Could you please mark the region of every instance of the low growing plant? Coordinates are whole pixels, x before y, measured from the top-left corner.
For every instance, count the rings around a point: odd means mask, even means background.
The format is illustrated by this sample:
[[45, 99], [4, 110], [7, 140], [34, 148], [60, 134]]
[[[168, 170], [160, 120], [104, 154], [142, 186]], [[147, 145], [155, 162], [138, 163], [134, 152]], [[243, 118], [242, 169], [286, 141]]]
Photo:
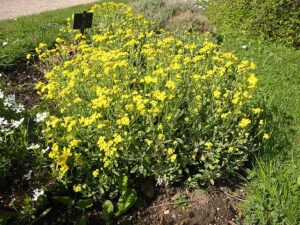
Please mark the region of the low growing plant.
[[[126, 175], [128, 191], [135, 187], [135, 180], [139, 178], [152, 177], [160, 184], [169, 184], [177, 182], [186, 182], [191, 185], [205, 184], [241, 168], [248, 159], [260, 146], [263, 140], [270, 137], [265, 131], [264, 111], [253, 101], [253, 94], [258, 83], [255, 73], [255, 64], [247, 60], [240, 61], [233, 53], [220, 51], [217, 45], [207, 39], [203, 42], [199, 37], [186, 36], [184, 41], [165, 32], [158, 34], [151, 30], [152, 24], [139, 15], [135, 15], [130, 7], [123, 4], [109, 3], [95, 6], [91, 9], [95, 18], [94, 27], [84, 35], [71, 30], [70, 26], [63, 28], [61, 36], [56, 39], [56, 48], [50, 50], [43, 43], [36, 49], [45, 70], [47, 82], [37, 84], [38, 91], [49, 108], [49, 116], [46, 120], [44, 133], [51, 148], [49, 156], [52, 160], [53, 172], [61, 182], [78, 194], [96, 199], [104, 200], [124, 197], [119, 180]], [[106, 200], [104, 206], [111, 212], [112, 204]]]
[[4, 93], [2, 85], [0, 83], [0, 178], [1, 184], [4, 180], [4, 179], [12, 174], [11, 170], [14, 165], [19, 163], [26, 153], [27, 139], [27, 135], [25, 123], [25, 109], [23, 105], [16, 102], [15, 96], [12, 94], [8, 95]]

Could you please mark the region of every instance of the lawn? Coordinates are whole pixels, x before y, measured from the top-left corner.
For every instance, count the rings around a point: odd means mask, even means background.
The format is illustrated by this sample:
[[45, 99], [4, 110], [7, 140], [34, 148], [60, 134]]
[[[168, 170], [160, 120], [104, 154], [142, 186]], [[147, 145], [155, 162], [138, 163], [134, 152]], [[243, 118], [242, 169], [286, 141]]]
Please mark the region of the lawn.
[[[266, 128], [266, 132], [270, 136], [264, 145], [260, 143], [262, 147], [254, 154], [250, 157], [251, 161], [246, 168], [241, 168], [243, 182], [239, 186], [245, 187], [246, 192], [241, 196], [238, 196], [243, 200], [238, 203], [236, 212], [242, 212], [232, 216], [242, 224], [265, 224], [296, 225], [300, 223], [300, 123], [300, 50], [290, 47], [286, 47], [280, 44], [261, 37], [261, 38], [251, 35], [246, 31], [238, 30], [223, 24], [214, 24], [217, 28], [217, 38], [221, 45], [220, 47], [221, 51], [234, 53], [240, 59], [250, 60], [257, 65], [256, 73], [259, 81], [259, 88], [254, 96], [254, 100], [255, 104], [259, 104], [265, 110], [264, 114], [269, 124]], [[0, 21], [0, 71], [7, 71], [26, 63], [26, 54], [35, 52], [35, 48], [42, 42], [47, 44], [48, 46], [53, 47], [61, 27], [66, 23], [66, 18], [77, 12], [81, 12], [90, 8], [91, 4], [64, 9], [46, 12], [37, 15], [21, 17], [16, 20], [10, 20]], [[139, 203], [140, 199], [136, 200], [136, 194], [134, 189], [128, 188], [131, 183], [127, 176], [120, 175], [117, 169], [110, 175], [112, 181], [116, 175], [122, 178], [121, 185], [119, 180], [114, 185], [118, 186], [120, 190], [110, 193], [115, 199], [118, 192], [122, 193], [116, 205], [111, 200], [105, 200], [102, 206], [105, 211], [100, 217], [105, 217], [108, 221], [117, 204], [119, 208], [115, 214], [118, 215], [124, 212], [122, 207], [127, 210], [129, 208], [126, 204], [132, 206], [132, 202], [126, 202], [126, 198], [132, 198]], [[84, 198], [80, 199], [77, 192], [81, 192], [84, 186], [79, 183], [72, 187], [76, 193], [71, 195], [75, 197], [76, 202], [68, 196], [60, 196], [59, 203], [60, 202], [73, 207], [76, 203], [76, 210], [72, 213], [80, 212], [83, 221], [86, 219], [85, 214], [85, 206], [90, 205], [88, 201], [93, 194], [89, 193], [85, 194]], [[60, 109], [62, 114], [65, 110], [69, 113], [67, 119], [75, 117], [82, 112], [78, 107], [68, 108], [70, 99], [65, 100], [54, 97], [46, 109], [50, 108], [49, 112]], [[157, 125], [158, 121], [151, 121], [150, 117], [145, 120], [141, 120], [141, 117], [136, 117], [134, 121], [140, 121], [139, 124], [146, 123], [141, 128], [149, 126], [145, 131], [137, 135], [153, 135], [157, 131], [162, 132], [168, 125], [159, 124], [157, 130], [153, 130], [148, 123]], [[24, 135], [24, 140], [14, 139], [11, 143], [18, 143], [21, 149], [25, 141], [32, 140], [38, 141], [41, 138], [37, 132], [42, 128], [38, 125], [34, 129], [37, 134], [25, 133], [23, 129], [18, 133], [20, 137]], [[35, 159], [33, 164], [38, 165], [39, 169], [35, 171], [38, 175], [44, 168], [48, 168], [49, 159], [39, 158]], [[32, 203], [28, 200], [27, 205], [24, 203], [19, 213], [28, 216], [32, 212], [37, 212]], [[157, 157], [159, 158], [169, 154], [168, 166], [175, 162], [180, 153], [175, 154], [175, 150], [169, 147], [167, 153]], [[120, 129], [130, 124], [129, 119], [126, 114], [121, 118], [115, 118]], [[55, 126], [49, 127], [47, 131], [57, 140], [61, 141], [59, 134], [60, 130], [55, 130]], [[144, 173], [152, 166], [150, 162], [146, 167], [130, 165], [137, 171], [132, 173]], [[134, 60], [132, 70], [134, 75], [136, 63], [140, 68], [144, 68], [143, 57]], [[195, 31], [191, 31], [193, 35], [189, 36], [182, 36], [184, 41], [191, 42], [194, 40], [199, 40]], [[154, 13], [151, 5], [147, 5], [152, 9], [150, 16], [155, 15], [158, 21], [165, 19], [164, 15]], [[31, 118], [40, 109], [45, 109], [44, 105], [33, 108], [29, 113]], [[180, 117], [184, 123], [189, 124], [189, 129], [197, 129], [189, 121], [189, 117]], [[173, 175], [172, 179], [178, 175], [180, 177], [182, 172], [177, 174], [176, 169], [181, 167], [169, 168], [169, 173]], [[184, 142], [185, 134], [180, 138], [176, 138], [174, 146], [180, 145]], [[85, 136], [87, 140], [92, 137], [93, 133], [90, 133], [89, 129], [84, 128]], [[164, 88], [168, 88], [171, 90], [176, 87], [173, 81], [169, 82]], [[208, 141], [202, 143], [208, 150], [215, 146]], [[92, 80], [87, 80], [86, 86], [99, 82], [99, 78]], [[65, 185], [70, 187], [70, 180], [72, 180], [73, 173], [69, 180], [59, 180]], [[207, 17], [213, 21], [215, 15], [208, 10]], [[162, 170], [158, 167], [153, 169], [155, 173], [151, 174], [151, 178]], [[110, 36], [104, 32], [104, 41], [108, 36], [112, 40], [117, 37], [113, 34]], [[52, 170], [53, 174], [49, 177], [48, 183], [51, 183], [54, 176], [54, 168], [52, 163]], [[218, 88], [212, 95], [217, 98], [221, 95]], [[93, 177], [99, 177], [99, 168], [93, 171]], [[155, 92], [159, 94], [158, 99], [164, 99], [164, 92]], [[47, 212], [48, 209], [42, 206], [44, 211], [38, 213], [46, 215], [51, 209]], [[210, 168], [210, 172], [213, 170], [214, 166], [208, 163], [204, 168]], [[109, 111], [107, 118], [114, 118], [115, 114]], [[205, 157], [201, 155], [200, 165], [204, 165]], [[187, 201], [184, 194], [176, 196], [184, 199], [184, 205]], [[116, 46], [124, 41], [121, 36], [117, 41]], [[119, 138], [117, 144], [122, 141], [122, 137], [114, 135], [114, 139]], [[104, 79], [100, 82], [107, 82], [107, 88], [111, 84], [109, 80]], [[127, 52], [133, 52], [139, 49], [135, 46]], [[141, 153], [140, 158], [144, 157], [143, 152], [135, 150], [137, 155]], [[203, 96], [210, 96], [210, 89], [204, 90], [204, 85], [203, 90], [208, 92]], [[89, 93], [93, 89], [92, 85], [90, 89], [85, 89], [84, 93]], [[37, 218], [22, 218], [23, 221], [29, 221]], [[109, 44], [100, 42], [104, 48], [108, 48]], [[15, 117], [13, 121], [22, 121], [21, 117]], [[165, 14], [172, 14], [173, 11], [164, 10]], [[160, 61], [167, 59], [170, 55], [166, 54]], [[122, 2], [127, 3], [131, 1], [127, 0], [122, 0], [113, 2]], [[101, 139], [101, 145], [106, 145], [105, 139]], [[162, 145], [168, 145], [171, 141], [166, 140]], [[28, 124], [33, 124], [33, 120], [37, 120], [30, 118]], [[30, 164], [30, 157], [23, 160]], [[219, 158], [213, 158], [214, 162], [220, 162]], [[152, 144], [151, 140], [145, 139], [146, 143]], [[214, 178], [208, 179], [210, 183], [214, 183]], [[149, 81], [155, 88], [155, 78], [154, 81]], [[100, 55], [104, 52], [97, 52], [98, 48], [94, 53]], [[44, 181], [40, 183], [38, 182], [34, 185], [41, 186]], [[114, 131], [115, 126], [106, 128]], [[178, 104], [177, 108], [184, 107], [183, 104]], [[41, 145], [46, 145], [44, 139], [42, 139]], [[143, 163], [148, 164], [150, 156]], [[65, 82], [63, 86], [67, 87], [70, 83]], [[2, 212], [0, 207], [0, 225], [1, 221]], [[100, 68], [92, 68], [98, 73]], [[66, 193], [61, 188], [57, 192]], [[114, 54], [102, 57], [115, 57]], [[135, 83], [131, 83], [129, 88], [134, 87]], [[86, 176], [81, 174], [82, 178], [79, 179], [84, 180]], [[193, 48], [191, 43], [186, 49]], [[51, 108], [55, 101], [57, 101], [55, 107]], [[122, 32], [121, 27], [115, 32]], [[174, 65], [171, 65], [169, 70], [174, 69]], [[104, 197], [111, 199], [107, 193]], [[89, 105], [82, 108], [88, 110]], [[81, 102], [81, 98], [77, 97], [78, 102]], [[215, 99], [212, 98], [206, 102], [210, 102]], [[186, 144], [182, 149], [188, 149]], [[161, 134], [158, 139], [165, 137]], [[167, 110], [173, 106], [166, 106]], [[98, 107], [93, 105], [92, 110]], [[83, 209], [77, 206], [84, 205]], [[119, 26], [114, 24], [111, 28]], [[128, 98], [126, 94], [121, 97]], [[122, 163], [120, 160], [114, 164]], [[204, 129], [199, 134], [200, 138]], [[189, 53], [193, 55], [193, 49]], [[85, 69], [85, 63], [81, 67]], [[131, 82], [137, 82], [134, 78]], [[72, 132], [72, 126], [68, 131]], [[132, 162], [136, 162], [133, 156]], [[125, 62], [119, 61], [120, 65]], [[147, 36], [152, 34], [146, 32]], [[79, 171], [75, 170], [72, 172], [76, 173]], [[3, 94], [0, 89], [0, 96]], [[59, 96], [59, 91], [55, 96]], [[51, 124], [56, 124], [53, 120]], [[245, 141], [241, 139], [237, 142]], [[57, 161], [62, 160], [57, 157]], [[206, 186], [211, 186], [204, 182]], [[77, 141], [75, 145], [81, 142]], [[137, 143], [136, 150], [139, 147]], [[195, 152], [189, 152], [190, 155]], [[17, 163], [18, 166], [23, 163]], [[175, 109], [170, 111], [171, 114]], [[162, 166], [163, 169], [168, 167]], [[147, 72], [151, 71], [151, 67]], [[167, 132], [171, 132], [171, 128]], [[91, 164], [95, 162], [91, 160]], [[29, 169], [25, 166], [25, 170]], [[101, 193], [105, 192], [101, 189]], [[78, 217], [79, 222], [81, 217]], [[149, 147], [145, 152], [151, 148]]]

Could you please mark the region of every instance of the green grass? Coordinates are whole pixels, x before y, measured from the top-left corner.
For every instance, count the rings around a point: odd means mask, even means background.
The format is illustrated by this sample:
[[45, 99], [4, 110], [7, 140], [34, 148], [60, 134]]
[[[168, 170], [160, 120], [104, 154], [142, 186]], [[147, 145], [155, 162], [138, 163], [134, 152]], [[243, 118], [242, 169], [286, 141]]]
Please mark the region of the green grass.
[[[41, 42], [47, 43], [48, 45], [52, 45], [56, 37], [58, 36], [59, 30], [63, 24], [66, 24], [66, 19], [75, 13], [81, 12], [90, 8], [94, 4], [86, 4], [69, 8], [50, 11], [44, 12], [36, 15], [20, 17], [16, 20], [6, 20], [0, 21], [0, 69], [12, 66], [24, 61], [27, 53], [34, 51], [34, 48]], [[128, 0], [119, 0], [113, 2], [128, 2]], [[5, 46], [2, 45], [3, 41], [9, 43]], [[105, 2], [103, 1], [97, 1], [100, 2]]]
[[[299, 61], [300, 57], [300, 50], [291, 49], [287, 48], [249, 36], [245, 32], [239, 31], [224, 27], [219, 27], [224, 38], [223, 49], [233, 51], [240, 58], [250, 59], [257, 64], [257, 72], [260, 79], [260, 87], [259, 96], [266, 100], [266, 106], [272, 113], [270, 120], [271, 138], [258, 155], [253, 168], [249, 173], [249, 182], [245, 202], [240, 206], [244, 212], [244, 220], [241, 224], [284, 224], [295, 225], [300, 224], [300, 134], [300, 65]], [[243, 44], [247, 46], [247, 49], [242, 48]]]

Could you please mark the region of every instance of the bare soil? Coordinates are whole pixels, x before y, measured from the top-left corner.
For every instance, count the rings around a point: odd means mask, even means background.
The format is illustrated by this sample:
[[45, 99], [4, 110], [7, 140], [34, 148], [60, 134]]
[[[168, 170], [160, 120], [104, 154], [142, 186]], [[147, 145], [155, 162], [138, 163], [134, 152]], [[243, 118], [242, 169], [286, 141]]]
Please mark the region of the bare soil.
[[40, 99], [34, 88], [35, 84], [40, 81], [44, 80], [42, 72], [38, 70], [35, 66], [31, 65], [24, 64], [24, 65], [15, 66], [10, 68], [3, 72], [3, 77], [1, 77], [5, 84], [8, 90], [11, 94], [15, 94], [17, 99], [28, 108], [30, 108], [39, 103]]
[[149, 225], [210, 225], [208, 224], [217, 225], [234, 225], [236, 219], [240, 213], [236, 209], [235, 205], [239, 202], [240, 196], [243, 192], [243, 188], [233, 189], [223, 186], [225, 187], [210, 187], [206, 190], [200, 189], [188, 189], [181, 187], [169, 187], [159, 193], [155, 200], [154, 200], [149, 204], [139, 208], [120, 219], [116, 224], [125, 225], [133, 224], [138, 225], [142, 224]]

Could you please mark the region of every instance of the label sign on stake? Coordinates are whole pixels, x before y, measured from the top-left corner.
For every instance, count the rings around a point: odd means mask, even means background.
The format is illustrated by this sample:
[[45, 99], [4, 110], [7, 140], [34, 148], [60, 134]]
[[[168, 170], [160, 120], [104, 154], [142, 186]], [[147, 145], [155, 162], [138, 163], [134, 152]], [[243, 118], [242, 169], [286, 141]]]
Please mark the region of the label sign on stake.
[[94, 13], [89, 13], [86, 11], [82, 12], [84, 13], [78, 13], [74, 14], [73, 30], [74, 29], [80, 29], [80, 31], [83, 35], [84, 33], [84, 29], [93, 27], [92, 26], [93, 14]]

